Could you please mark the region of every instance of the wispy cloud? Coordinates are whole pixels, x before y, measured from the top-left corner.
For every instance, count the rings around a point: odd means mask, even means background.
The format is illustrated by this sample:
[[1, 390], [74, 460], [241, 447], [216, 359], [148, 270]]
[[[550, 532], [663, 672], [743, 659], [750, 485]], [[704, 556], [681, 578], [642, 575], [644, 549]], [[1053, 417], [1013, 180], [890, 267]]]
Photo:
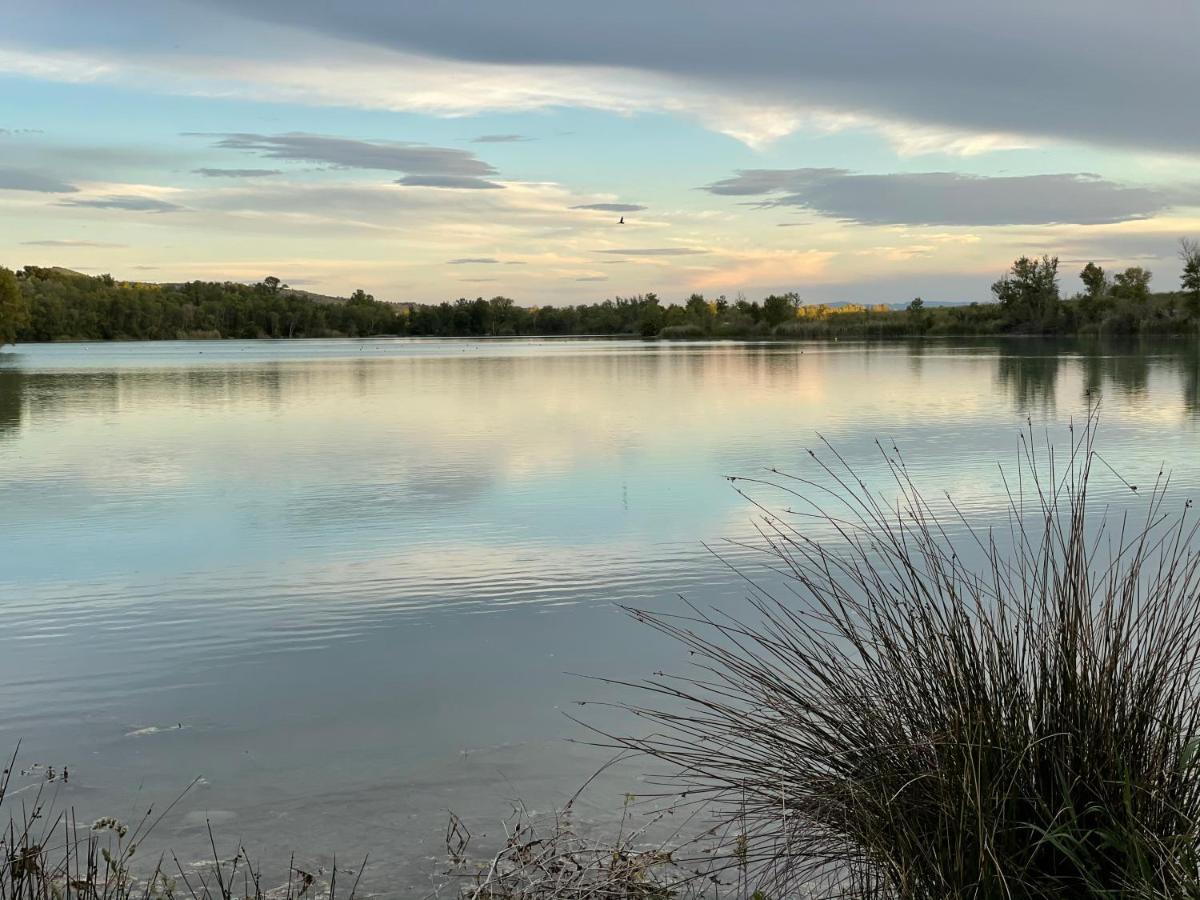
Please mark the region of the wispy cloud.
[[[321, 40], [308, 48], [310, 61], [264, 55], [249, 58], [222, 57], [218, 63], [208, 52], [174, 52], [169, 61], [128, 48], [120, 52], [31, 50], [0, 46], [0, 71], [70, 83], [102, 81], [137, 88], [151, 83], [160, 92], [191, 96], [230, 97], [451, 116], [569, 107], [603, 110], [617, 113], [654, 112], [686, 116], [751, 146], [760, 146], [804, 128], [829, 134], [849, 130], [876, 131], [906, 153], [942, 152], [965, 155], [1031, 145], [1029, 139], [1013, 133], [889, 118], [886, 113], [844, 110], [822, 98], [806, 98], [791, 91], [780, 97], [765, 93], [757, 86], [683, 78], [660, 72], [566, 63], [530, 66], [482, 60], [447, 59]], [[325, 58], [337, 61], [327, 67], [312, 61]]]
[[476, 177], [449, 175], [409, 175], [395, 181], [396, 184], [408, 187], [423, 187], [460, 190], [488, 190], [503, 189], [504, 185]]
[[465, 257], [448, 260], [447, 265], [487, 264], [496, 264], [500, 262], [497, 259], [488, 257]]
[[642, 205], [622, 203], [591, 203], [572, 206], [571, 209], [582, 210], [590, 210], [612, 212], [633, 212], [645, 210], [647, 207]]
[[0, 190], [11, 190], [47, 193], [71, 193], [79, 191], [77, 187], [56, 177], [22, 169], [3, 167], [0, 171]]
[[134, 195], [112, 195], [87, 199], [69, 199], [58, 202], [62, 206], [66, 206], [159, 213], [172, 212], [183, 209], [181, 205], [149, 197]]
[[472, 139], [472, 143], [511, 143], [532, 141], [533, 138], [519, 134], [485, 134]]
[[496, 174], [495, 168], [463, 149], [439, 147], [413, 142], [368, 141], [297, 132], [273, 135], [246, 133], [230, 133], [215, 135], [190, 134], [218, 138], [214, 146], [221, 149], [253, 153], [264, 158], [320, 163], [355, 169], [394, 171], [424, 175], [461, 176], [483, 176]]
[[1073, 173], [991, 177], [945, 172], [878, 174], [859, 174], [836, 168], [744, 169], [734, 176], [708, 185], [705, 190], [717, 195], [739, 197], [768, 197], [763, 206], [802, 207], [831, 218], [871, 225], [1002, 226], [1006, 225], [1103, 224], [1146, 218], [1181, 201], [1195, 201], [1200, 195], [1195, 189], [1172, 194], [1163, 190], [1119, 184], [1088, 173]]
[[200, 168], [192, 170], [193, 174], [197, 174], [209, 178], [249, 178], [273, 176], [282, 174], [282, 170], [274, 169], [246, 168]]

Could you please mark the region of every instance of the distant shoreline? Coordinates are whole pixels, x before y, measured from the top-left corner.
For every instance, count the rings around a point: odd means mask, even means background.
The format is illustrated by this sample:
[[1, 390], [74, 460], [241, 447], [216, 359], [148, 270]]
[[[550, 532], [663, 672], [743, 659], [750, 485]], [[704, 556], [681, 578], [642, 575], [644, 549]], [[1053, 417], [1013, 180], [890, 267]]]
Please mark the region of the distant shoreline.
[[759, 301], [692, 295], [682, 304], [663, 304], [654, 293], [620, 297], [588, 305], [524, 307], [505, 297], [426, 304], [388, 304], [359, 289], [343, 300], [294, 290], [273, 277], [253, 285], [231, 282], [148, 283], [118, 281], [108, 276], [90, 276], [59, 268], [26, 267], [15, 275], [0, 268], [13, 300], [8, 322], [0, 321], [0, 342], [23, 343], [333, 339], [338, 338], [541, 338], [564, 337], [771, 341], [804, 340], [909, 340], [927, 337], [1036, 337], [1079, 338], [1200, 336], [1200, 296], [1184, 291], [1149, 293], [1149, 273], [1108, 284], [1102, 269], [1091, 293], [1064, 299], [1058, 295], [1057, 260], [1023, 258], [991, 289], [997, 302], [926, 306], [918, 297], [905, 306], [806, 303], [794, 292], [770, 295]]

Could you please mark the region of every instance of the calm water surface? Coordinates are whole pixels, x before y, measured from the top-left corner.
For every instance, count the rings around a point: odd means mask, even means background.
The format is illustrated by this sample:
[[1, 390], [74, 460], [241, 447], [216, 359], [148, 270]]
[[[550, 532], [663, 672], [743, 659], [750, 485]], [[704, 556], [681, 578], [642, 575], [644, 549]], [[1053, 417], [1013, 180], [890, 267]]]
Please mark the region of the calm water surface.
[[[666, 344], [590, 340], [484, 342], [375, 340], [24, 346], [0, 355], [0, 750], [22, 741], [22, 761], [72, 770], [58, 800], [85, 815], [122, 814], [169, 799], [196, 775], [204, 779], [163, 825], [162, 840], [196, 848], [206, 816], [267, 856], [291, 847], [351, 856], [368, 850], [405, 894], [429, 885], [447, 806], [495, 822], [515, 795], [543, 803], [564, 799], [597, 763], [597, 753], [563, 740], [588, 736], [567, 718], [574, 700], [605, 695], [601, 686], [565, 673], [635, 676], [680, 662], [677, 651], [621, 614], [618, 603], [666, 608], [686, 598], [737, 610], [746, 590], [702, 545], [749, 534], [752, 511], [721, 476], [759, 474], [766, 466], [802, 472], [819, 431], [884, 487], [874, 439], [898, 443], [922, 484], [950, 490], [971, 513], [987, 520], [1003, 508], [996, 461], [1011, 459], [1026, 420], [1055, 429], [1084, 412], [1086, 396], [1103, 398], [1102, 452], [1131, 481], [1149, 482], [1165, 459], [1184, 494], [1199, 486], [1200, 356], [1182, 347], [1093, 348], [1047, 343], [927, 343], [923, 345]], [[1132, 502], [1114, 478], [1099, 487], [1116, 502]], [[596, 815], [620, 794], [597, 792]]]

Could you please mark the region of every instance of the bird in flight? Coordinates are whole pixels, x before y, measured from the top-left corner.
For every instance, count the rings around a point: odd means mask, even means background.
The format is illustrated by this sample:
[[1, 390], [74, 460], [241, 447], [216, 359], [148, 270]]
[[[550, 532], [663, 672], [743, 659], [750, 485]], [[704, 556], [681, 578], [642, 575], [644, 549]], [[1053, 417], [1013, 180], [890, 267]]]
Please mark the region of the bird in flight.
[[619, 224], [625, 224], [623, 215], [622, 217], [621, 215], [619, 222]]

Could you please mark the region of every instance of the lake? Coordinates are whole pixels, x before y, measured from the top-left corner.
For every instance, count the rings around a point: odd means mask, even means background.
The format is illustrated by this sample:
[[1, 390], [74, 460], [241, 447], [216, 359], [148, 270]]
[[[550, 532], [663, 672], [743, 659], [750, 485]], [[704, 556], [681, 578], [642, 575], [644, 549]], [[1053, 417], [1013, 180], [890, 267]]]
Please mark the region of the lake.
[[[1101, 400], [1103, 457], [1130, 482], [1149, 484], [1165, 460], [1182, 495], [1199, 487], [1200, 353], [1182, 344], [1109, 347], [1034, 341], [929, 341], [911, 344], [677, 343], [565, 340], [409, 340], [33, 345], [0, 351], [0, 747], [21, 746], [21, 764], [70, 768], [70, 783], [53, 785], [59, 805], [136, 820], [151, 801], [161, 808], [195, 777], [203, 778], [162, 824], [159, 839], [199, 856], [205, 820], [267, 858], [289, 850], [350, 862], [370, 850], [377, 884], [408, 896], [432, 884], [448, 808], [494, 826], [519, 796], [540, 807], [565, 800], [607, 755], [569, 715], [609, 728], [633, 727], [620, 713], [572, 704], [611, 695], [593, 676], [641, 677], [682, 662], [680, 651], [621, 612], [620, 604], [668, 609], [686, 599], [744, 611], [745, 585], [705, 544], [733, 559], [752, 553], [720, 542], [752, 535], [753, 510], [723, 476], [758, 476], [770, 467], [804, 473], [819, 432], [854, 461], [870, 485], [887, 489], [875, 439], [899, 445], [921, 485], [950, 492], [981, 522], [1004, 511], [996, 463], [1012, 461], [1022, 427], [1056, 435]], [[593, 790], [588, 815], [617, 807], [626, 785], [615, 777]], [[1136, 504], [1117, 478], [1098, 475], [1097, 498]], [[37, 784], [36, 772], [14, 780], [18, 788]]]

